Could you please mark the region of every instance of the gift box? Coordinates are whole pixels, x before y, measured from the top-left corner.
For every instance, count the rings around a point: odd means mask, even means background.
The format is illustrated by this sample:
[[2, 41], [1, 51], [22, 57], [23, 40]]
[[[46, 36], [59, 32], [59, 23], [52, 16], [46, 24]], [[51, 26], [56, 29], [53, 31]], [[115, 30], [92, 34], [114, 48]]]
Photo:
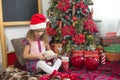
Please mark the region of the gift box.
[[104, 51], [107, 52], [119, 53], [120, 51], [120, 44], [112, 44], [112, 45], [104, 47]]
[[72, 57], [77, 56], [81, 56], [82, 58], [84, 51], [72, 51], [74, 52], [70, 52], [72, 53]]
[[116, 32], [108, 32], [107, 34], [106, 32], [106, 37], [109, 37], [116, 36]]
[[99, 59], [99, 52], [97, 51], [84, 51], [84, 57], [94, 57], [98, 59]]
[[102, 37], [101, 36], [100, 41], [103, 46], [107, 45], [116, 44], [120, 44], [120, 36], [114, 36], [112, 37]]
[[105, 52], [106, 56], [108, 61], [119, 61], [120, 59], [120, 53], [115, 53]]
[[62, 69], [62, 70], [67, 71], [69, 70], [69, 57], [65, 56], [63, 56], [61, 57], [62, 63], [62, 67], [61, 65]]

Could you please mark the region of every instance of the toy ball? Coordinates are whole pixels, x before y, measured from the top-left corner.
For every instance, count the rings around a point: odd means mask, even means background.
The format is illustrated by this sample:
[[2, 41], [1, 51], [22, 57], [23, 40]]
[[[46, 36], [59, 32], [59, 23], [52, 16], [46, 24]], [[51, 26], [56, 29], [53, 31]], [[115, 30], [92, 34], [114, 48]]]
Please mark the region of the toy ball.
[[76, 67], [77, 68], [78, 68], [82, 66], [84, 61], [82, 56], [75, 56], [71, 58], [71, 62], [72, 66]]
[[84, 64], [87, 69], [91, 70], [95, 70], [99, 64], [99, 59], [91, 57], [87, 58], [84, 59]]

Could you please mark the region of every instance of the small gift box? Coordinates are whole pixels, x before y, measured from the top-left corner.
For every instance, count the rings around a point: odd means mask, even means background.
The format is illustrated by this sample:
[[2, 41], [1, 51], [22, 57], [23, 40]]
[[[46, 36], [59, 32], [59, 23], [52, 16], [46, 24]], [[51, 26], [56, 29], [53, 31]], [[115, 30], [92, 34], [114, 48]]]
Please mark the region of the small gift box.
[[62, 61], [62, 69], [66, 71], [70, 70], [69, 69], [69, 57], [65, 56], [63, 56], [61, 57]]
[[120, 44], [120, 36], [114, 36], [112, 37], [102, 37], [101, 36], [100, 41], [103, 46], [107, 45], [116, 44]]

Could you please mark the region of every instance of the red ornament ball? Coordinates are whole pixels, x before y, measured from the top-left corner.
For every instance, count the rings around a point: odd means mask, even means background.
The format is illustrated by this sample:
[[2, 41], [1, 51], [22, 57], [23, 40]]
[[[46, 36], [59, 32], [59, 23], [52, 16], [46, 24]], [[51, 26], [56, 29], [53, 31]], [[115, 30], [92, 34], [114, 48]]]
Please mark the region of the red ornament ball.
[[87, 58], [85, 58], [84, 61], [84, 65], [85, 65], [87, 69], [92, 70], [96, 69], [98, 67], [99, 63], [99, 59], [91, 57]]
[[84, 61], [82, 56], [75, 56], [71, 58], [71, 62], [72, 66], [76, 67], [77, 68], [78, 68], [82, 66]]

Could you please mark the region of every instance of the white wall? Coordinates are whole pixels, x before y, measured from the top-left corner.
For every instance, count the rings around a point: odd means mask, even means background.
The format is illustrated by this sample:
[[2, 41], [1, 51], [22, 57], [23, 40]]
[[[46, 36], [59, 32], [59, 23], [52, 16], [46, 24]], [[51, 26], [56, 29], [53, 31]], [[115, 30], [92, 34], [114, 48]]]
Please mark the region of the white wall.
[[[120, 0], [93, 0], [94, 4], [95, 5], [91, 6], [93, 8], [94, 12], [93, 16], [94, 18], [95, 19], [102, 20], [102, 23], [99, 23], [100, 33], [101, 31], [101, 36], [105, 36], [105, 32], [111, 32], [109, 31], [113, 32], [111, 31], [117, 31], [118, 23], [119, 20], [120, 22], [120, 12], [119, 8], [120, 10], [120, 4], [119, 6]], [[14, 38], [21, 37], [25, 36], [26, 33], [29, 28], [29, 24], [28, 26], [21, 27], [23, 26], [15, 27], [7, 27], [5, 28], [6, 40], [7, 38], [8, 51], [13, 51], [13, 48], [10, 42], [11, 39]], [[42, 0], [42, 8], [43, 8], [42, 10], [44, 15], [46, 15], [46, 10], [47, 10], [49, 6], [48, 2], [51, 0]], [[120, 25], [119, 26], [120, 28]], [[120, 35], [120, 32], [119, 33]]]
[[11, 43], [11, 39], [16, 38], [25, 37], [27, 32], [29, 28], [29, 24], [28, 26], [17, 26], [9, 27], [5, 27], [5, 33], [6, 37], [7, 47], [8, 51], [14, 51], [13, 47]]
[[117, 32], [118, 31], [118, 32], [117, 36], [118, 35], [120, 35], [120, 28], [119, 29], [119, 31], [118, 28], [119, 26], [120, 27], [119, 23], [120, 23], [120, 9], [119, 11], [120, 7], [120, 3], [119, 5], [120, 1], [120, 0], [93, 0], [94, 2], [93, 8], [94, 12], [94, 19], [101, 19], [102, 21], [100, 29], [101, 33], [101, 36], [105, 36], [105, 33], [108, 32]]
[[42, 0], [42, 10], [43, 14], [47, 16], [46, 11], [47, 10], [48, 10], [50, 3], [49, 5], [50, 0]]

